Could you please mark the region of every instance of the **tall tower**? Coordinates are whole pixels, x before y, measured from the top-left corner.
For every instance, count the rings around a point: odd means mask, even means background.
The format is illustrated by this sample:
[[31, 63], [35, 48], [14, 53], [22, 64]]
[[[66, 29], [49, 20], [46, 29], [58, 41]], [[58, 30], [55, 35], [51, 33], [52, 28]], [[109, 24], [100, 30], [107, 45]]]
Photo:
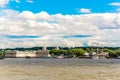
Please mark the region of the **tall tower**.
[[45, 45], [44, 46], [42, 49], [42, 50], [46, 51], [47, 49]]
[[56, 47], [56, 50], [59, 50], [58, 44]]

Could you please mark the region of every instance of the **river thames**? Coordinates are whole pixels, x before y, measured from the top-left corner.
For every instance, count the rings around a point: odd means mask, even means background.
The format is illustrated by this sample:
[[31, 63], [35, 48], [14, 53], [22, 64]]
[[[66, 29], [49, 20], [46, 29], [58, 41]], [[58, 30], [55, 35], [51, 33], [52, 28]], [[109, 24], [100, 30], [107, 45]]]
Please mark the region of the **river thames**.
[[96, 60], [88, 59], [47, 59], [33, 58], [29, 59], [19, 58], [8, 58], [0, 60], [0, 74], [1, 80], [120, 80], [120, 75], [119, 77], [120, 71], [120, 59], [100, 59]]

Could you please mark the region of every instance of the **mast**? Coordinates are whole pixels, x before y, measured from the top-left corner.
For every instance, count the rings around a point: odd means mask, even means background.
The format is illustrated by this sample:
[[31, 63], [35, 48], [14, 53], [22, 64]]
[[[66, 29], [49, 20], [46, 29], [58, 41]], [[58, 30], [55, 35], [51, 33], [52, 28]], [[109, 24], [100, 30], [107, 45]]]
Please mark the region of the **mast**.
[[98, 55], [99, 51], [98, 50], [98, 46], [99, 44], [97, 39], [97, 44], [96, 42], [97, 46], [96, 44], [97, 50], [97, 51], [96, 55]]
[[90, 45], [91, 49], [90, 55], [93, 55], [93, 40], [91, 40], [91, 47]]

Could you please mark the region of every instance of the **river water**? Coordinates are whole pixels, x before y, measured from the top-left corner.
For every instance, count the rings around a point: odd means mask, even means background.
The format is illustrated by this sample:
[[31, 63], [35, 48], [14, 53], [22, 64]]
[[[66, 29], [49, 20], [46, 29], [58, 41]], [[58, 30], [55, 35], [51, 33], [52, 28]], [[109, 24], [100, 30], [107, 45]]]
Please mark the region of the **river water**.
[[75, 58], [69, 59], [50, 59], [36, 58], [27, 59], [23, 58], [7, 58], [0, 61], [1, 66], [2, 65], [43, 65], [41, 66], [45, 65], [43, 66], [47, 65], [54, 66], [52, 65], [61, 66], [75, 66], [86, 65], [90, 66], [91, 65], [97, 65], [95, 66], [102, 65], [116, 65], [116, 64], [120, 65], [120, 59], [100, 59], [96, 60], [90, 59], [73, 59]]
[[0, 60], [0, 80], [120, 80], [120, 59], [100, 59], [96, 60], [90, 59], [47, 59], [33, 58], [29, 59], [19, 58], [8, 58]]

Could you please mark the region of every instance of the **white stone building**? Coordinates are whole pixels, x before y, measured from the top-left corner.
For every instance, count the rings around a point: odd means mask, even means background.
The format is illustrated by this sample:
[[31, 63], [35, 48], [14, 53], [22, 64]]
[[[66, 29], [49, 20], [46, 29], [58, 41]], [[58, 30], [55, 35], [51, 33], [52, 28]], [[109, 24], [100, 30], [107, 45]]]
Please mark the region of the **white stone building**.
[[36, 51], [16, 51], [16, 57], [26, 57], [27, 56], [32, 57], [36, 57]]

